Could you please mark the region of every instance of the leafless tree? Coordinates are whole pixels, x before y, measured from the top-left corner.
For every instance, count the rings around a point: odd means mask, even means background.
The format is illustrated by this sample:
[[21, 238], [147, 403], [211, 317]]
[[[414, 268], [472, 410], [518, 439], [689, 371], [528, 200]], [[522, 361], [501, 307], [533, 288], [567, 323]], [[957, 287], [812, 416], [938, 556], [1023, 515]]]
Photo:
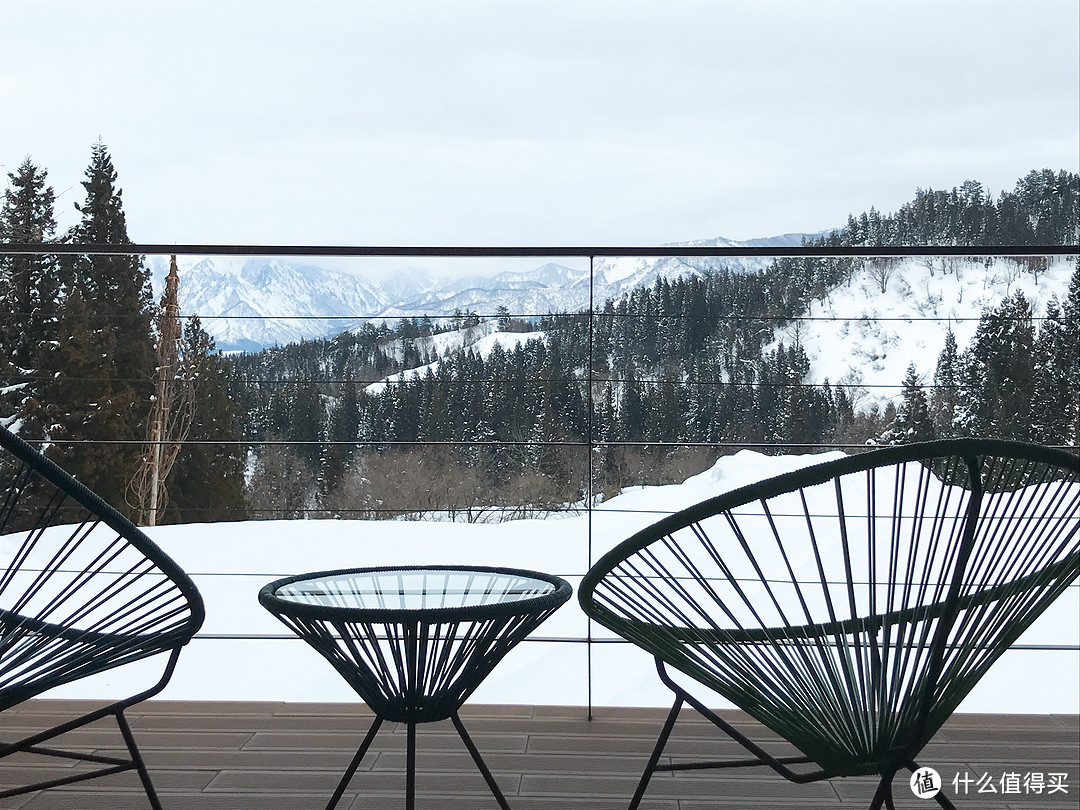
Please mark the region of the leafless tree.
[[889, 282], [897, 269], [898, 263], [890, 257], [873, 258], [868, 261], [868, 272], [870, 276], [876, 283], [882, 295], [887, 292]]
[[248, 499], [253, 519], [295, 519], [307, 517], [314, 505], [315, 473], [308, 459], [284, 443], [280, 443], [273, 437], [269, 437], [267, 442], [262, 446], [256, 459], [249, 484]]
[[178, 299], [179, 279], [176, 257], [172, 256], [168, 276], [157, 319], [156, 368], [155, 386], [147, 428], [147, 449], [130, 487], [139, 521], [148, 526], [156, 525], [168, 502], [166, 482], [189, 431], [194, 412], [195, 398], [193, 375], [184, 352]]

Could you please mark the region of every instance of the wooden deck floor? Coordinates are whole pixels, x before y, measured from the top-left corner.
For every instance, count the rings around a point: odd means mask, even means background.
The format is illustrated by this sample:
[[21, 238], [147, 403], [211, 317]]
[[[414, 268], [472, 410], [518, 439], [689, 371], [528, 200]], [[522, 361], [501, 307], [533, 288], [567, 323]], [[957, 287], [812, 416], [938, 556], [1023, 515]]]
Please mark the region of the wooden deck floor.
[[[365, 706], [352, 704], [238, 703], [150, 701], [128, 713], [166, 810], [310, 810], [323, 807], [372, 719]], [[625, 810], [666, 712], [659, 709], [598, 708], [590, 722], [581, 707], [467, 706], [461, 716], [514, 810]], [[946, 781], [945, 792], [961, 808], [1055, 810], [1080, 807], [1080, 720], [1075, 716], [1010, 716], [961, 715], [954, 717], [922, 755], [921, 763], [936, 768]], [[799, 786], [789, 784], [765, 768], [656, 775], [641, 810], [868, 807], [874, 780], [850, 779]], [[432, 810], [479, 810], [498, 807], [449, 722], [418, 728], [417, 807]], [[404, 807], [405, 727], [386, 724], [339, 805], [344, 810]], [[133, 772], [0, 801], [0, 810], [144, 810], [149, 806]], [[707, 758], [738, 753], [691, 710], [684, 710], [667, 751], [674, 756]], [[0, 715], [0, 737], [8, 740], [70, 716], [76, 702], [32, 701]], [[0, 764], [0, 787], [54, 777], [80, 765], [21, 755]], [[70, 734], [68, 743], [83, 750], [120, 751], [123, 745], [114, 723], [109, 720]], [[895, 787], [899, 808], [937, 807], [936, 803], [915, 798], [904, 777]], [[729, 714], [758, 741], [771, 739], [736, 712]], [[972, 780], [967, 795], [956, 796], [951, 780], [966, 773]], [[1043, 793], [1025, 792], [1024, 776], [1042, 774]], [[998, 793], [978, 793], [985, 773]], [[1049, 794], [1049, 781], [1063, 782], [1069, 792]], [[1017, 793], [1004, 793], [1014, 772], [1020, 781]]]

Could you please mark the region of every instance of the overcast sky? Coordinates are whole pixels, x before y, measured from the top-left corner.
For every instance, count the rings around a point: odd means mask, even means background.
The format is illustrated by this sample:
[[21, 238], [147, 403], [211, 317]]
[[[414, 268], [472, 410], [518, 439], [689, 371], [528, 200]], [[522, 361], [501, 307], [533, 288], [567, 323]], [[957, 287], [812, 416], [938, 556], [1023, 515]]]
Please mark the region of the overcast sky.
[[474, 245], [644, 245], [720, 236], [742, 239], [833, 227], [871, 206], [891, 212], [921, 188], [950, 188], [976, 178], [996, 193], [1036, 167], [1080, 171], [1080, 9], [1076, 0], [907, 0], [687, 1], [629, 0], [396, 2], [232, 0], [0, 0], [0, 162], [6, 175], [28, 155], [50, 173], [62, 226], [72, 224], [91, 145], [99, 138], [110, 148], [123, 190], [130, 234], [135, 242]]

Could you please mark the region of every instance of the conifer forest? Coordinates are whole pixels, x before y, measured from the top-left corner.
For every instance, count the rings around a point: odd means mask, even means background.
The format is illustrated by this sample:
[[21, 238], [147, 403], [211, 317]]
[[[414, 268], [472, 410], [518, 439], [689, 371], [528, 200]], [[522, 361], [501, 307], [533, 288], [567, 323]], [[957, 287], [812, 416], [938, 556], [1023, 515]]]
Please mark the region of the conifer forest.
[[[676, 482], [711, 465], [719, 455], [748, 447], [771, 453], [862, 447], [975, 434], [1064, 446], [1080, 446], [1080, 263], [1075, 262], [1067, 293], [1038, 313], [1019, 291], [980, 313], [973, 340], [964, 346], [949, 332], [938, 351], [931, 382], [909, 369], [887, 407], [861, 406], [856, 385], [812, 378], [806, 349], [789, 329], [815, 304], [862, 273], [886, 285], [900, 263], [894, 260], [782, 258], [758, 272], [716, 269], [641, 287], [587, 311], [528, 316], [513, 312], [466, 313], [460, 318], [373, 319], [341, 335], [228, 356], [221, 354], [194, 314], [177, 311], [174, 291], [155, 301], [147, 269], [139, 256], [0, 255], [0, 419], [144, 523], [315, 517], [373, 518], [437, 514], [460, 520], [498, 520], [599, 503], [629, 486]], [[819, 240], [824, 246], [1070, 245], [1080, 241], [1080, 176], [1039, 169], [995, 198], [973, 180], [949, 191], [920, 191], [895, 213], [863, 212]], [[0, 242], [130, 244], [116, 167], [106, 146], [93, 145], [74, 228], [57, 233], [55, 199], [46, 171], [28, 159], [10, 175], [0, 210]], [[523, 339], [481, 353], [468, 348], [435, 355], [431, 334], [484, 324]], [[992, 258], [1036, 277], [1047, 268], [1045, 258]], [[148, 463], [164, 480], [160, 490], [147, 484]], [[150, 462], [151, 446], [170, 449]]]

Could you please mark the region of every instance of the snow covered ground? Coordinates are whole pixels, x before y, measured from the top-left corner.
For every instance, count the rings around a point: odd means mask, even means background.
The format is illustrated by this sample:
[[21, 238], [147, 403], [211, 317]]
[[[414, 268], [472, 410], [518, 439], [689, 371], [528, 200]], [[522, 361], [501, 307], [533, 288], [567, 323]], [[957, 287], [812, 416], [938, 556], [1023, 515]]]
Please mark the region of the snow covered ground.
[[[201, 634], [181, 656], [177, 672], [162, 697], [168, 699], [303, 701], [358, 701], [332, 667], [257, 604], [257, 592], [267, 582], [289, 574], [346, 567], [405, 564], [475, 564], [530, 568], [564, 576], [576, 587], [590, 563], [620, 541], [667, 513], [752, 481], [835, 457], [840, 454], [776, 457], [745, 451], [720, 460], [713, 468], [678, 485], [631, 489], [605, 503], [592, 517], [577, 515], [479, 525], [434, 522], [310, 520], [166, 526], [149, 530], [155, 540], [195, 578], [207, 603], [207, 620]], [[579, 705], [669, 706], [671, 694], [659, 682], [650, 656], [629, 644], [594, 643], [590, 654], [584, 643], [536, 640], [524, 642], [499, 665], [472, 700], [491, 703]], [[1073, 645], [1070, 651], [1016, 650], [1008, 652], [962, 705], [960, 711], [1012, 713], [1080, 713], [1080, 586], [1073, 586], [1017, 643]], [[139, 674], [130, 666], [56, 691], [59, 697], [102, 697], [128, 695]], [[574, 597], [534, 634], [541, 638], [585, 638], [588, 624]], [[254, 640], [227, 638], [234, 635], [286, 636]], [[603, 629], [593, 625], [594, 638], [610, 637]]]

